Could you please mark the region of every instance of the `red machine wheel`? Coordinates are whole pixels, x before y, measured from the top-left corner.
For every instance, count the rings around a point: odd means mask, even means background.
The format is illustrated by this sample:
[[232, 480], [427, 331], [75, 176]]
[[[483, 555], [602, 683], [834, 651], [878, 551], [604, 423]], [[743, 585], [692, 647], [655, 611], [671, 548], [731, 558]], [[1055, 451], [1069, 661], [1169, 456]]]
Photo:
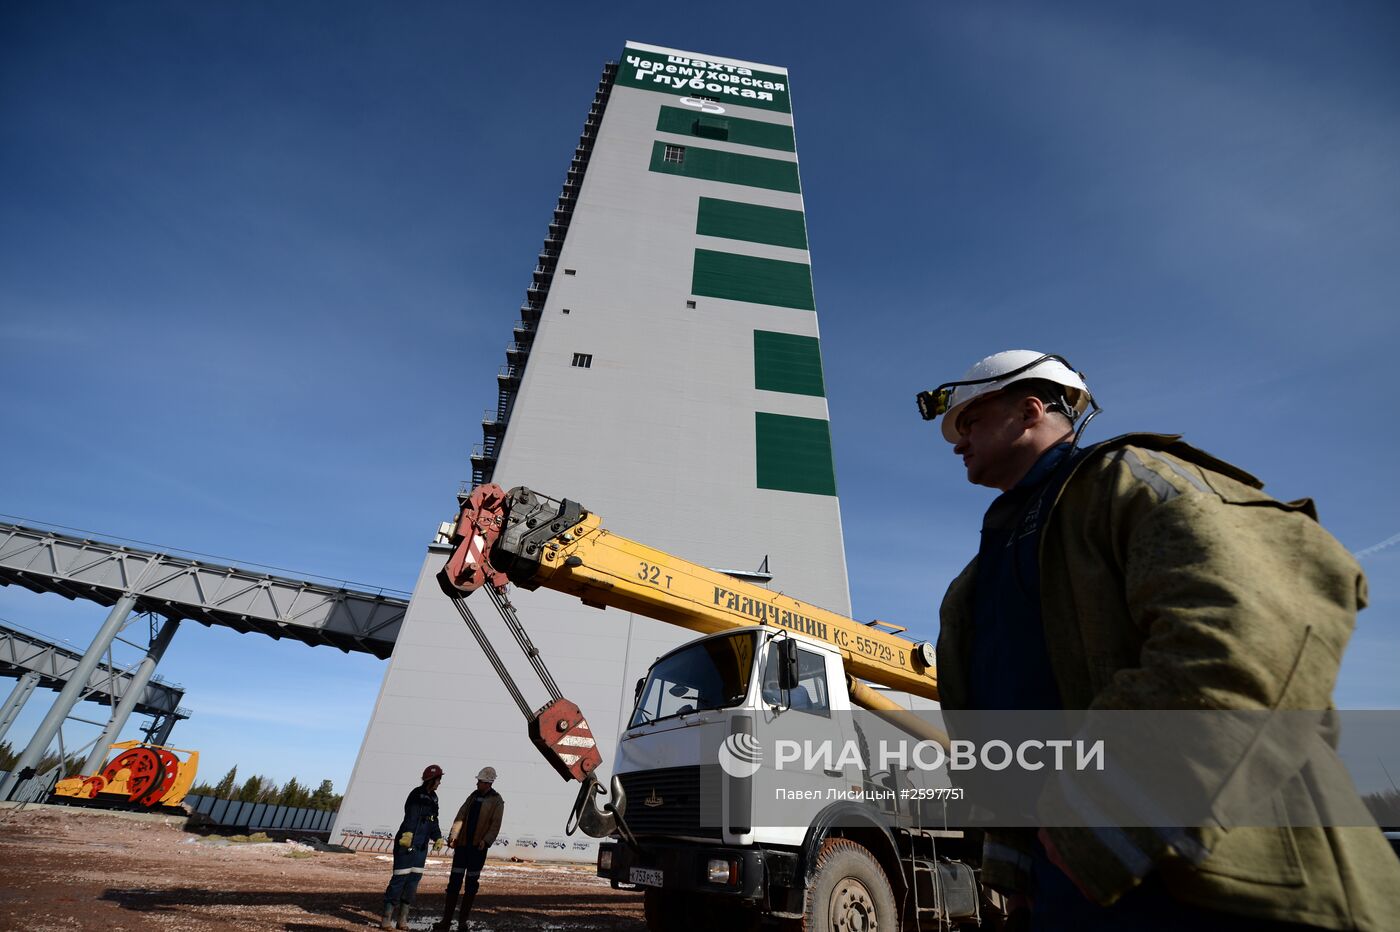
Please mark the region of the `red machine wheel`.
[[153, 806], [158, 804], [174, 783], [178, 775], [180, 763], [177, 757], [172, 753], [162, 748], [150, 748], [160, 759], [162, 767], [160, 778], [151, 786], [149, 790], [134, 801], [143, 806]]
[[158, 753], [150, 747], [136, 747], [125, 751], [110, 762], [101, 775], [109, 785], [113, 782], [121, 770], [129, 768], [130, 774], [127, 784], [128, 800], [135, 802], [146, 796], [161, 784], [164, 775], [165, 765]]

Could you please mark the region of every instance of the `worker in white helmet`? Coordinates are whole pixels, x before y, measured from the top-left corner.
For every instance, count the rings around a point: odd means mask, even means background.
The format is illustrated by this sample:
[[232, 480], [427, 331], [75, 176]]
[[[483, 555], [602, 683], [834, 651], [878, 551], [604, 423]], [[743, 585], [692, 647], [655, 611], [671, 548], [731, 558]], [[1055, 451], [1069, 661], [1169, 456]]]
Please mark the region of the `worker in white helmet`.
[[[1165, 434], [1128, 434], [1085, 448], [1077, 442], [1098, 408], [1085, 378], [1061, 356], [1012, 349], [978, 361], [963, 377], [917, 396], [924, 419], [941, 418], [942, 434], [963, 462], [969, 481], [1001, 492], [985, 514], [978, 555], [951, 584], [941, 607], [936, 661], [944, 710], [1329, 709], [1343, 649], [1366, 596], [1360, 565], [1318, 522], [1310, 501], [1279, 503], [1249, 474]], [[1029, 913], [1037, 929], [1394, 929], [1400, 915], [1400, 866], [1377, 828], [1333, 827], [1320, 820], [1260, 828], [1178, 827], [1048, 828], [988, 831], [982, 879]], [[1286, 785], [1321, 785], [1306, 759], [1292, 773], [1275, 762], [1252, 787], [1255, 797], [1282, 799]]]
[[498, 776], [493, 767], [487, 766], [478, 771], [476, 788], [466, 799], [458, 811], [450, 830], [447, 843], [454, 851], [443, 917], [436, 928], [444, 931], [450, 928], [453, 912], [461, 892], [461, 903], [458, 930], [466, 930], [474, 899], [478, 891], [480, 874], [484, 866], [487, 852], [496, 839], [502, 824], [504, 809], [503, 797], [493, 788]]
[[[919, 395], [920, 409], [927, 420], [942, 415], [942, 435], [955, 446], [955, 455], [963, 456], [970, 482], [1007, 491], [1016, 484], [1047, 451], [1070, 439], [1075, 422], [1094, 402], [1082, 375], [1074, 371], [1062, 357], [1012, 349], [978, 361], [960, 380]], [[1012, 418], [985, 419], [985, 413], [1007, 411], [1006, 404], [1018, 398], [1036, 398], [1036, 409], [1046, 415], [1027, 425]]]

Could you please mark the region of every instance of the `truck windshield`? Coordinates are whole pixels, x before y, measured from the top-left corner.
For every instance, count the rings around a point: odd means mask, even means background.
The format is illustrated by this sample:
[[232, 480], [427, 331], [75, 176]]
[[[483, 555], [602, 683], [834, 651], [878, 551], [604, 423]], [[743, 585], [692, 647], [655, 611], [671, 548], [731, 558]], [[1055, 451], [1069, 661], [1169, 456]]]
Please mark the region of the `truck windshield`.
[[692, 712], [730, 707], [742, 702], [748, 691], [757, 637], [752, 632], [740, 632], [729, 636], [710, 639], [680, 650], [664, 658], [653, 667], [643, 689], [629, 727]]

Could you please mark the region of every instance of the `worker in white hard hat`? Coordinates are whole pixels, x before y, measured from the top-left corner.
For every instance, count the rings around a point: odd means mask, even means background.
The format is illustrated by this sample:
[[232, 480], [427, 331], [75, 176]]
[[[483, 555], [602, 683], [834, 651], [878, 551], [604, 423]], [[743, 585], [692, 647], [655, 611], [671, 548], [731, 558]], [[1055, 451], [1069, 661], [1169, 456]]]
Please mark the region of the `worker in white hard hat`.
[[466, 930], [487, 853], [499, 834], [504, 814], [504, 799], [494, 788], [497, 778], [496, 769], [486, 765], [478, 772], [476, 789], [468, 796], [458, 811], [450, 830], [447, 843], [454, 851], [443, 917], [436, 928], [444, 931], [450, 928], [453, 912], [461, 892], [461, 903], [458, 930]]
[[[918, 395], [919, 406], [926, 419], [943, 416], [942, 433], [963, 459], [971, 482], [1007, 491], [1016, 485], [1047, 451], [1068, 440], [1074, 423], [1094, 402], [1082, 375], [1074, 371], [1062, 357], [1025, 350], [1009, 350], [980, 360], [959, 380]], [[1034, 421], [1009, 417], [987, 418], [983, 413], [1008, 413], [1008, 403], [1036, 398]]]
[[[949, 586], [941, 607], [936, 661], [944, 710], [1329, 710], [1344, 644], [1365, 601], [1365, 580], [1355, 559], [1319, 525], [1310, 501], [1282, 503], [1263, 493], [1260, 480], [1167, 434], [1129, 434], [1083, 448], [1078, 441], [1098, 408], [1084, 376], [1060, 356], [1014, 349], [983, 358], [960, 378], [917, 396], [924, 419], [937, 419], [972, 483], [1000, 491], [985, 514], [978, 555]], [[1394, 929], [1400, 912], [1400, 866], [1377, 828], [1336, 827], [1318, 819], [1257, 828], [1206, 826], [1012, 829], [988, 831], [983, 855], [982, 880], [1028, 911], [1031, 928], [1042, 929]], [[1273, 761], [1253, 787], [1253, 798], [1283, 801], [1286, 792], [1325, 784], [1310, 759]]]

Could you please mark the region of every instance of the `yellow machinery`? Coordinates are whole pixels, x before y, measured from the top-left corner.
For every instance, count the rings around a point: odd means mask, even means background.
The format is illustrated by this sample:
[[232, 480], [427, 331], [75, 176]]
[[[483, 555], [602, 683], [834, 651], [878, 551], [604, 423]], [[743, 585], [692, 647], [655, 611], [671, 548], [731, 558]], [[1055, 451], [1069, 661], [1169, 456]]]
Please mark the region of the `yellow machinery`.
[[179, 805], [192, 786], [197, 772], [199, 753], [195, 751], [150, 745], [135, 740], [113, 744], [109, 747], [120, 752], [97, 773], [90, 776], [74, 776], [58, 781], [53, 795], [114, 802], [122, 801], [148, 807]]

